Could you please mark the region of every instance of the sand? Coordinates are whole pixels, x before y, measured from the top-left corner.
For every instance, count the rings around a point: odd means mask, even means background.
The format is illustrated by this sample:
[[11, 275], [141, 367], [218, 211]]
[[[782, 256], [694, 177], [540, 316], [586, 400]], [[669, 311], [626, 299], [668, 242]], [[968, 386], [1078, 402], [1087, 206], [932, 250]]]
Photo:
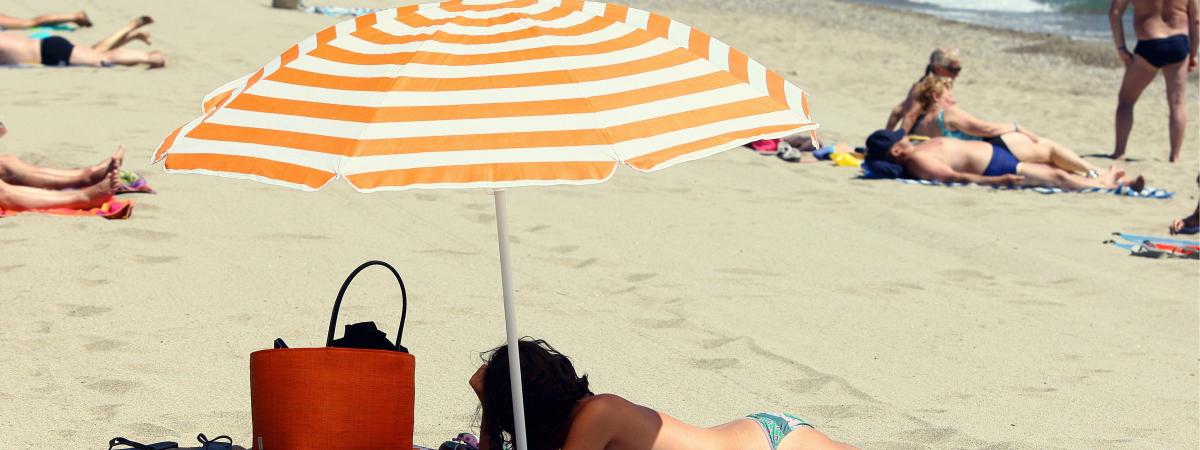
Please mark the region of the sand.
[[[714, 425], [759, 410], [789, 411], [807, 418], [832, 437], [870, 449], [971, 448], [1197, 448], [1198, 266], [1194, 261], [1138, 259], [1101, 243], [1116, 231], [1163, 235], [1170, 220], [1188, 214], [1197, 202], [1198, 135], [1193, 126], [1181, 164], [1167, 164], [1166, 102], [1160, 80], [1139, 103], [1128, 168], [1179, 194], [1171, 201], [924, 187], [855, 179], [855, 171], [821, 164], [790, 164], [739, 149], [650, 175], [623, 171], [605, 185], [511, 190], [510, 209], [521, 332], [549, 340], [588, 373], [597, 391], [615, 392], [698, 425]], [[486, 190], [358, 194], [340, 183], [316, 194], [206, 176], [167, 176], [148, 162], [151, 151], [170, 130], [197, 115], [199, 98], [216, 86], [259, 67], [287, 47], [336, 20], [267, 8], [265, 0], [83, 2], [98, 27], [69, 35], [90, 43], [137, 14], [151, 14], [160, 22], [149, 29], [172, 65], [162, 72], [136, 69], [0, 70], [1, 118], [10, 128], [0, 150], [37, 162], [65, 166], [95, 163], [121, 143], [129, 147], [127, 167], [144, 173], [161, 194], [137, 197], [133, 219], [121, 221], [24, 216], [0, 221], [0, 406], [0, 448], [98, 448], [113, 436], [192, 443], [195, 433], [228, 434], [247, 446], [250, 438], [248, 355], [281, 336], [294, 347], [321, 345], [332, 299], [345, 276], [360, 262], [377, 258], [393, 262], [407, 278], [412, 301], [404, 342], [418, 358], [416, 442], [433, 446], [474, 425], [476, 407], [466, 382], [484, 351], [504, 341], [493, 202]], [[1017, 121], [1084, 154], [1108, 152], [1119, 71], [1104, 55], [1106, 45], [984, 29], [906, 13], [826, 1], [638, 1], [728, 41], [808, 90], [825, 138], [862, 142], [923, 69], [923, 58], [937, 45], [963, 46], [966, 64], [957, 93], [961, 106], [983, 118]], [[345, 319], [396, 322], [399, 297], [383, 271], [365, 273], [350, 291]], [[79, 8], [79, 2], [15, 0], [3, 12], [20, 15]], [[1198, 119], [1196, 85], [1193, 77], [1189, 112]]]

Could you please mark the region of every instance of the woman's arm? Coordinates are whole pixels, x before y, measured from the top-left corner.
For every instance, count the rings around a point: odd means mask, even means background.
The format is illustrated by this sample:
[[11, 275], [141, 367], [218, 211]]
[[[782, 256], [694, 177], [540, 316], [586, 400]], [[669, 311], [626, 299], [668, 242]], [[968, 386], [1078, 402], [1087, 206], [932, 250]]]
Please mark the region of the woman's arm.
[[994, 137], [1013, 132], [1022, 133], [1029, 137], [1034, 143], [1038, 142], [1038, 137], [1030, 131], [1023, 128], [1016, 122], [1009, 123], [991, 122], [979, 119], [956, 107], [950, 107], [945, 110], [944, 120], [951, 128], [959, 130], [971, 135], [985, 138]]

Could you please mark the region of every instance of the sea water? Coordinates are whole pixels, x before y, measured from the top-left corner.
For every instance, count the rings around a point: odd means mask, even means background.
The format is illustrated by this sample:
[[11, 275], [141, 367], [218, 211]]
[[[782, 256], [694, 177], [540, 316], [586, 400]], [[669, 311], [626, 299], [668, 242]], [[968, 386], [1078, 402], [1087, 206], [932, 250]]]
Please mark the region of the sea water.
[[[951, 20], [992, 27], [1065, 36], [1074, 39], [1104, 41], [1112, 39], [1108, 17], [1109, 0], [848, 0], [853, 2], [877, 4], [929, 14]], [[1132, 38], [1132, 29], [1130, 23], [1131, 11], [1126, 12], [1126, 37]]]

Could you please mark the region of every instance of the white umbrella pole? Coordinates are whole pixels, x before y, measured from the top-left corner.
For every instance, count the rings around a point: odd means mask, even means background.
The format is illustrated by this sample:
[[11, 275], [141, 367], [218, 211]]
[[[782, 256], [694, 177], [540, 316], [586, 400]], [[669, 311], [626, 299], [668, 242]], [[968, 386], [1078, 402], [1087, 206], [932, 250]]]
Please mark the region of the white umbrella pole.
[[519, 338], [516, 326], [516, 319], [508, 242], [508, 223], [504, 189], [494, 189], [501, 269], [507, 341], [512, 398], [517, 450], [527, 450], [527, 445], [522, 383], [518, 345]]

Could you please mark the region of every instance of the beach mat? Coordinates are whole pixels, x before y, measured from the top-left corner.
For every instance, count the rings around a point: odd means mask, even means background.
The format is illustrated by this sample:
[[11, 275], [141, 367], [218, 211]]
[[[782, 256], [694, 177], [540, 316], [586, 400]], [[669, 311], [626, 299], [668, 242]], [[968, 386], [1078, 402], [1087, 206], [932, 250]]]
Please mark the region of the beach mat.
[[[1171, 191], [1150, 187], [1146, 187], [1139, 191], [1124, 186], [1112, 189], [1100, 188], [1092, 188], [1081, 190], [1067, 190], [1059, 188], [1020, 186], [984, 186], [1000, 190], [1018, 190], [1031, 191], [1047, 195], [1053, 194], [1076, 193], [1084, 194], [1093, 193], [1098, 193], [1137, 198], [1162, 199], [1169, 199], [1175, 194]], [[894, 179], [900, 183], [930, 186], [957, 187], [971, 186], [973, 183], [947, 183], [936, 181], [901, 178]]]
[[1200, 241], [1195, 241], [1130, 234], [1117, 232], [1112, 234], [1120, 240], [1112, 239], [1104, 242], [1115, 247], [1127, 250], [1134, 256], [1153, 258], [1171, 258], [1200, 259]]
[[0, 209], [0, 218], [8, 217], [20, 214], [45, 214], [62, 216], [81, 217], [100, 217], [111, 220], [122, 219], [126, 219], [131, 216], [133, 208], [133, 202], [128, 200], [122, 200], [112, 197], [98, 208], [84, 209], [59, 208], [19, 211]]

